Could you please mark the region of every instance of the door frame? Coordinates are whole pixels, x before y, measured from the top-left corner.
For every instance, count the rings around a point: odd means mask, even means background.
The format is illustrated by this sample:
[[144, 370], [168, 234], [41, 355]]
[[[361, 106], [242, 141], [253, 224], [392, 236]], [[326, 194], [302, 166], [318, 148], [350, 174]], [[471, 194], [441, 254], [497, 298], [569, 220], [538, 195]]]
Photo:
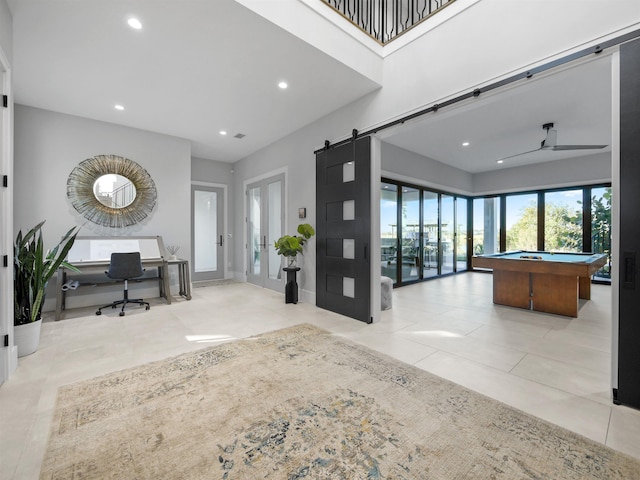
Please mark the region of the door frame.
[[193, 232], [194, 224], [193, 199], [192, 197], [193, 187], [205, 187], [222, 189], [223, 193], [223, 221], [222, 234], [224, 239], [223, 250], [223, 279], [229, 279], [228, 262], [229, 254], [228, 247], [230, 238], [228, 232], [228, 185], [210, 182], [198, 181], [191, 181], [191, 193], [190, 198], [192, 210], [191, 215], [191, 257], [190, 261], [191, 265], [190, 270], [192, 281], [195, 277], [195, 256]]
[[[281, 175], [284, 176], [282, 213], [283, 217], [283, 234], [288, 231], [289, 226], [288, 223], [288, 167], [284, 167], [275, 169], [256, 176], [244, 180], [242, 189], [243, 203], [243, 214], [244, 220], [242, 229], [243, 231], [243, 243], [244, 247], [242, 251], [243, 264], [242, 275], [243, 282], [248, 282], [248, 236], [247, 221], [248, 223], [247, 212], [248, 207], [247, 198], [247, 190], [249, 185], [260, 182], [269, 178]], [[284, 275], [279, 281], [267, 282], [263, 287], [278, 291], [284, 289]], [[273, 283], [277, 282], [277, 286]]]
[[[0, 48], [0, 94], [8, 96], [8, 104], [6, 108], [0, 106], [0, 113], [2, 120], [0, 134], [2, 138], [0, 153], [0, 164], [3, 175], [7, 175], [8, 182], [6, 187], [0, 187], [0, 222], [2, 229], [0, 236], [0, 246], [1, 254], [13, 259], [13, 175], [14, 171], [13, 154], [13, 125], [14, 107], [12, 91], [12, 74], [10, 64], [3, 50]], [[13, 268], [8, 266], [0, 269], [0, 298], [5, 299], [0, 301], [0, 386], [9, 379], [18, 366], [17, 351], [14, 340], [13, 309], [13, 275]]]

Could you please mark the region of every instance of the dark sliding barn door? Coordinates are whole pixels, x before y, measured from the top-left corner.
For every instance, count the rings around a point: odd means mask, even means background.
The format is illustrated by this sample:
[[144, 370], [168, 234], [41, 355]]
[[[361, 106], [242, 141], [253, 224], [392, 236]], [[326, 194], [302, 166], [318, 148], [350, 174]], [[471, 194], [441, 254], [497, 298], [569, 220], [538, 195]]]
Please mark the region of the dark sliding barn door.
[[620, 196], [619, 309], [618, 368], [618, 382], [617, 393], [614, 389], [614, 402], [640, 409], [640, 307], [638, 301], [639, 290], [637, 265], [640, 258], [640, 41], [637, 40], [620, 46]]
[[322, 308], [369, 323], [372, 321], [370, 306], [370, 278], [371, 192], [371, 144], [369, 136], [344, 145], [324, 150], [316, 155], [317, 208], [316, 267], [316, 305]]

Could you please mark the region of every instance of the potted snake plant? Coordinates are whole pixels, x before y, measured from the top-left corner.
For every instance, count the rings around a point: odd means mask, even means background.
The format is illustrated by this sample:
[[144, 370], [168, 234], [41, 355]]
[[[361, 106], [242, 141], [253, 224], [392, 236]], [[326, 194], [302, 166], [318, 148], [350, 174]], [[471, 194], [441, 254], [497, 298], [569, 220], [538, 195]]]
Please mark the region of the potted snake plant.
[[14, 246], [14, 342], [18, 349], [18, 356], [21, 357], [35, 352], [39, 344], [40, 331], [42, 318], [42, 309], [44, 304], [46, 287], [48, 282], [61, 265], [73, 271], [79, 270], [65, 261], [65, 259], [75, 240], [77, 234], [76, 227], [71, 228], [56, 246], [45, 252], [43, 244], [42, 231], [43, 221], [23, 235], [21, 230], [18, 232]]

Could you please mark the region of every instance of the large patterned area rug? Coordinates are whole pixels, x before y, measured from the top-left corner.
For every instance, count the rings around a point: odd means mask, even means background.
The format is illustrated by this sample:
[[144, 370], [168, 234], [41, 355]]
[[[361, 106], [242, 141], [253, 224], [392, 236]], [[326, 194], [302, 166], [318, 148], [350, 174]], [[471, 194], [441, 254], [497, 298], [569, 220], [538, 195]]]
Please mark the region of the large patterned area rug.
[[402, 363], [307, 324], [239, 340], [60, 388], [41, 475], [42, 479], [339, 479], [389, 480], [394, 479], [640, 479], [640, 462], [606, 447], [421, 370]]

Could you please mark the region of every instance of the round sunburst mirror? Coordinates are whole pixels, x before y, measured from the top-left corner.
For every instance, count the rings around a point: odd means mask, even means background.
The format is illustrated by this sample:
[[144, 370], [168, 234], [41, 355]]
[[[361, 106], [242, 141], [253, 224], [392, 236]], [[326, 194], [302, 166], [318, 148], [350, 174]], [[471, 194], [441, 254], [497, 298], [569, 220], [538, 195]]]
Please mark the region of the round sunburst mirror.
[[117, 155], [99, 155], [82, 161], [70, 174], [67, 183], [67, 196], [72, 206], [82, 217], [99, 226], [111, 228], [120, 228], [129, 227], [144, 221], [152, 212], [156, 203], [157, 194], [155, 184], [147, 171], [134, 161]]

